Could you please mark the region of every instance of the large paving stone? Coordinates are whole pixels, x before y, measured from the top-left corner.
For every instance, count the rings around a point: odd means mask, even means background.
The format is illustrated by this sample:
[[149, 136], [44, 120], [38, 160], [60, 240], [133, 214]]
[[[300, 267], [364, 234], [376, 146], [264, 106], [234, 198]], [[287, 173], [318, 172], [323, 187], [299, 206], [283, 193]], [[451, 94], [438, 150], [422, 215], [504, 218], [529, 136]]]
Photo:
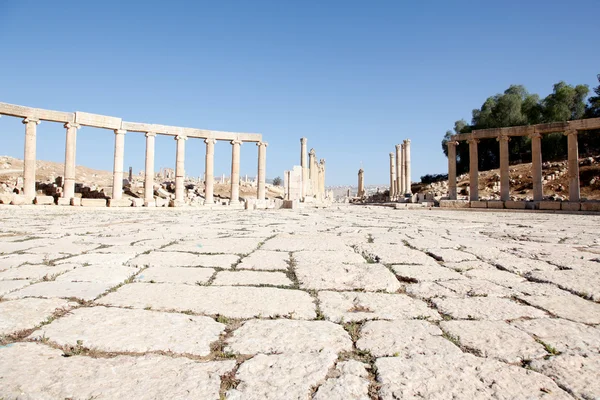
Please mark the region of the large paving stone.
[[309, 399], [311, 388], [323, 382], [330, 368], [334, 365], [337, 355], [330, 352], [322, 352], [320, 353], [303, 353], [272, 355], [259, 354], [242, 364], [237, 371], [235, 378], [241, 380], [236, 388], [227, 392], [227, 399], [235, 400], [248, 399], [279, 399], [283, 398], [294, 399]]
[[466, 400], [479, 399], [572, 399], [569, 395], [558, 387], [550, 378], [530, 370], [489, 359], [479, 358], [472, 355], [463, 353], [440, 356], [416, 356], [408, 360], [399, 357], [379, 358], [375, 363], [378, 373], [378, 380], [381, 384], [380, 398], [385, 400], [400, 399], [462, 399]]
[[19, 266], [25, 264], [39, 264], [45, 261], [43, 255], [25, 254], [16, 254], [12, 255], [0, 256], [0, 271], [2, 271]]
[[62, 264], [66, 263], [70, 264], [89, 265], [100, 265], [105, 267], [110, 266], [122, 266], [128, 261], [133, 258], [133, 254], [116, 254], [112, 253], [108, 254], [96, 253], [92, 253], [88, 254], [84, 254], [59, 260], [54, 263], [57, 264]]
[[293, 235], [283, 234], [275, 237], [267, 241], [261, 248], [261, 250], [271, 250], [289, 252], [294, 252], [306, 250], [315, 251], [348, 251], [349, 249], [339, 237], [331, 235], [323, 234], [306, 235], [298, 234]]
[[600, 398], [600, 380], [598, 376], [600, 369], [600, 354], [597, 353], [584, 356], [563, 354], [546, 360], [536, 360], [531, 363], [531, 367], [555, 380], [561, 386], [578, 398], [589, 399], [596, 399]]
[[522, 257], [511, 254], [502, 253], [500, 257], [494, 258], [494, 263], [503, 269], [513, 273], [522, 275], [536, 271], [552, 271], [557, 269], [557, 267], [541, 260], [534, 260], [526, 257]]
[[339, 325], [325, 321], [299, 321], [283, 319], [276, 320], [252, 320], [245, 322], [243, 326], [235, 331], [227, 341], [229, 350], [236, 353], [249, 354], [263, 353], [269, 354], [318, 352], [325, 351], [337, 353], [352, 350], [352, 342], [347, 332]]
[[50, 280], [58, 275], [71, 270], [77, 266], [72, 264], [62, 264], [57, 266], [37, 265], [30, 265], [26, 264], [19, 267], [11, 268], [0, 273], [0, 280], [25, 279], [36, 280], [40, 280], [45, 278]]
[[205, 356], [211, 353], [210, 344], [218, 340], [220, 334], [224, 331], [225, 325], [215, 322], [212, 318], [201, 316], [189, 316], [184, 314], [102, 307], [102, 306], [80, 308], [76, 310], [35, 332], [32, 337], [38, 339], [45, 337], [62, 346], [66, 345], [73, 346], [79, 344], [85, 347], [108, 352], [126, 352], [143, 353], [151, 351], [171, 351], [175, 353], [184, 353]]
[[191, 284], [191, 285], [207, 283], [214, 273], [214, 269], [210, 268], [177, 267], [176, 267], [151, 267], [144, 270], [134, 278], [136, 282], [157, 283], [168, 283]]
[[261, 241], [261, 239], [253, 238], [222, 238], [200, 239], [179, 242], [165, 247], [161, 250], [168, 252], [176, 251], [204, 254], [249, 254], [257, 248]]
[[570, 296], [520, 296], [519, 298], [529, 304], [543, 309], [556, 316], [577, 322], [589, 324], [600, 324], [600, 304], [572, 295]]
[[600, 265], [595, 269], [560, 270], [550, 271], [535, 271], [528, 275], [532, 279], [536, 281], [547, 282], [552, 283], [567, 290], [584, 295], [596, 301], [600, 301], [600, 275], [598, 272]]
[[136, 268], [121, 266], [110, 266], [90, 265], [92, 266], [78, 267], [57, 277], [55, 280], [59, 282], [94, 282], [107, 283], [113, 285], [117, 285], [124, 282], [140, 271]]
[[456, 280], [442, 281], [438, 282], [439, 285], [445, 288], [452, 290], [455, 294], [454, 296], [447, 296], [450, 297], [488, 297], [486, 296], [495, 297], [508, 297], [519, 293], [514, 290], [508, 288], [483, 279], [463, 279], [461, 280]]
[[432, 248], [425, 251], [435, 258], [440, 261], [447, 262], [452, 262], [457, 263], [469, 261], [478, 261], [477, 257], [472, 254], [463, 251], [447, 248]]
[[9, 280], [5, 281], [0, 281], [0, 296], [4, 296], [11, 292], [12, 292], [25, 287], [29, 285], [31, 281], [27, 280]]
[[475, 297], [462, 299], [456, 298], [449, 298], [443, 299], [435, 298], [432, 300], [439, 312], [446, 314], [455, 319], [498, 320], [511, 320], [524, 317], [529, 318], [540, 318], [547, 317], [546, 313], [533, 307], [521, 305], [508, 299], [493, 297]]
[[20, 331], [34, 328], [45, 321], [52, 316], [54, 312], [60, 309], [68, 309], [75, 305], [75, 304], [62, 299], [47, 299], [27, 298], [0, 302], [0, 335], [8, 335]]
[[239, 257], [231, 254], [227, 255], [200, 255], [182, 252], [165, 252], [157, 251], [147, 254], [143, 254], [136, 257], [127, 263], [130, 265], [140, 267], [146, 266], [151, 267], [215, 267], [227, 269], [239, 261]]
[[255, 285], [288, 286], [290, 286], [294, 283], [282, 272], [249, 271], [222, 271], [217, 273], [215, 280], [213, 281], [213, 285], [218, 286], [232, 286]]
[[443, 265], [458, 272], [463, 272], [471, 270], [479, 269], [490, 270], [494, 270], [498, 269], [493, 265], [482, 261], [466, 261], [462, 262], [444, 262]]
[[155, 399], [178, 398], [219, 399], [220, 377], [233, 369], [235, 365], [235, 360], [201, 363], [183, 357], [175, 358], [157, 355], [148, 355], [140, 357], [120, 356], [113, 358], [93, 358], [85, 356], [63, 357], [63, 351], [51, 348], [42, 344], [28, 343], [15, 343], [8, 347], [0, 348], [0, 397], [8, 399], [76, 399]]
[[441, 266], [425, 265], [392, 265], [392, 268], [399, 277], [404, 280], [413, 282], [434, 281], [466, 279], [463, 275], [450, 269]]
[[[436, 297], [465, 297], [452, 290], [440, 285], [438, 282], [426, 281], [418, 283], [410, 284], [406, 285], [405, 289], [406, 293], [412, 296], [417, 297], [421, 299], [430, 299]], [[460, 281], [453, 281], [456, 282], [462, 282]]]
[[411, 249], [402, 243], [396, 244], [372, 243], [359, 245], [361, 251], [366, 257], [385, 264], [427, 265], [439, 266], [436, 260], [432, 257], [421, 251]]
[[576, 353], [584, 355], [591, 353], [600, 353], [600, 329], [563, 319], [549, 318], [540, 319], [522, 320], [513, 321], [511, 324], [554, 348], [558, 351], [564, 353]]
[[500, 270], [487, 270], [480, 269], [476, 270], [470, 270], [464, 273], [464, 275], [471, 278], [487, 280], [503, 286], [510, 287], [526, 281], [526, 279], [518, 275], [508, 272]]
[[420, 318], [428, 318], [432, 320], [436, 320], [440, 319], [439, 314], [434, 310], [428, 307], [426, 303], [413, 299], [408, 296], [401, 294], [346, 292], [320, 291], [318, 295], [322, 312], [328, 320], [335, 322], [341, 322], [358, 321], [378, 319], [390, 320]]
[[218, 314], [232, 318], [243, 318], [289, 316], [295, 319], [313, 319], [316, 315], [314, 302], [308, 293], [296, 290], [272, 288], [242, 287], [215, 287], [168, 284], [133, 283], [122, 287], [115, 292], [109, 294], [99, 300], [100, 304], [123, 307], [143, 308], [150, 307], [156, 310], [167, 310], [190, 311], [201, 314], [214, 315]]
[[362, 263], [358, 264], [326, 263], [320, 263], [311, 265], [304, 263], [296, 267], [295, 272], [301, 287], [306, 289], [325, 290], [323, 289], [338, 290], [345, 290], [362, 289], [368, 291], [379, 291], [394, 292], [400, 289], [401, 285], [392, 272], [382, 264], [368, 263]]
[[287, 270], [289, 266], [288, 262], [290, 258], [288, 253], [284, 252], [274, 251], [258, 250], [243, 258], [241, 262], [237, 267], [239, 269], [262, 270]]
[[296, 266], [302, 267], [303, 266], [309, 266], [333, 264], [352, 264], [367, 263], [363, 256], [349, 248], [344, 251], [320, 251], [314, 250], [293, 252], [293, 256]]
[[539, 358], [548, 355], [544, 348], [525, 332], [509, 325], [503, 321], [441, 321], [440, 326], [445, 332], [459, 341], [460, 345], [480, 356], [490, 358], [494, 358], [509, 363], [518, 363], [524, 360]]
[[346, 400], [369, 400], [369, 390], [370, 382], [368, 379], [368, 373], [366, 369], [366, 364], [353, 360], [340, 362], [336, 365], [335, 376], [330, 378], [323, 384], [319, 387], [312, 400], [348, 399]]
[[11, 293], [5, 296], [8, 299], [14, 299], [30, 297], [53, 298], [75, 298], [87, 301], [92, 300], [108, 290], [114, 285], [108, 283], [86, 282], [50, 281], [37, 283]]
[[395, 321], [369, 321], [365, 323], [360, 332], [360, 338], [356, 344], [357, 349], [368, 350], [374, 357], [391, 356], [395, 356], [409, 358], [415, 355], [442, 355], [461, 352], [461, 350], [449, 341], [442, 337], [442, 331], [435, 325], [429, 322], [420, 320], [399, 320]]

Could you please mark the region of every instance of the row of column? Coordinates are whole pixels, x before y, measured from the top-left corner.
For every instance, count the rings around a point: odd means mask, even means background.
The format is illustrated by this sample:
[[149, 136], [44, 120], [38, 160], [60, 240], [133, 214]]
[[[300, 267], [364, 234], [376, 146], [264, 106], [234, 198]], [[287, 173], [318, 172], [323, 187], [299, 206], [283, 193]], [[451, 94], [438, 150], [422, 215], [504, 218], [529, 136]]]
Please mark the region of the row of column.
[[[578, 155], [577, 130], [564, 132], [568, 139], [568, 167], [569, 189], [569, 201], [580, 201], [579, 168]], [[530, 136], [532, 152], [532, 167], [533, 201], [543, 201], [543, 185], [541, 139], [541, 133], [532, 133]], [[500, 166], [500, 185], [501, 201], [510, 201], [509, 147], [510, 138], [506, 135], [501, 135], [495, 139], [499, 142]], [[475, 138], [468, 139], [469, 147], [469, 169], [470, 191], [470, 202], [479, 200], [478, 185], [478, 146], [479, 140]], [[449, 199], [457, 200], [456, 161], [456, 148], [458, 141], [447, 141], [448, 153], [448, 175]]]
[[301, 149], [300, 162], [302, 170], [302, 181], [301, 194], [302, 200], [308, 196], [314, 196], [320, 193], [324, 195], [325, 193], [325, 173], [326, 169], [325, 164], [325, 159], [321, 159], [317, 163], [316, 153], [314, 149], [311, 149], [307, 154], [307, 138], [304, 137], [300, 139], [301, 143]]
[[411, 179], [411, 164], [410, 147], [411, 141], [408, 139], [401, 144], [395, 145], [396, 153], [390, 153], [390, 187], [389, 192], [391, 198], [403, 197], [407, 194], [411, 195], [411, 188], [412, 184]]
[[[25, 135], [23, 193], [26, 198], [33, 199], [36, 195], [35, 177], [36, 169], [36, 132], [39, 119], [27, 118], [22, 121], [26, 126]], [[63, 192], [62, 197], [69, 199], [75, 196], [75, 174], [76, 142], [77, 130], [81, 125], [73, 123], [66, 123], [66, 141]], [[144, 198], [144, 204], [150, 207], [154, 202], [154, 168], [155, 142], [156, 132], [146, 132], [146, 139]], [[115, 143], [113, 173], [113, 192], [112, 199], [117, 200], [122, 199], [123, 187], [123, 177], [125, 130], [115, 130]], [[184, 205], [185, 151], [186, 136], [178, 135], [176, 139], [175, 201], [176, 205]], [[206, 147], [205, 172], [205, 205], [214, 204], [214, 146], [217, 139], [205, 139]], [[231, 192], [231, 204], [239, 204], [240, 147], [242, 142], [238, 140], [232, 140]], [[266, 166], [266, 142], [258, 142], [258, 163], [257, 200], [265, 200]]]

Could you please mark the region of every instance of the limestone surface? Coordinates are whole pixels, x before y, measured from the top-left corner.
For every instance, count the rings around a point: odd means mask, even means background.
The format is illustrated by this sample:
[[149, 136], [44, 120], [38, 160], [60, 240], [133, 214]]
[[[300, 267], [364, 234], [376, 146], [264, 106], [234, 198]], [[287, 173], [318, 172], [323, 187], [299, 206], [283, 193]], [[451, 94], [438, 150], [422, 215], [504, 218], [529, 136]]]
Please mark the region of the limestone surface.
[[368, 379], [368, 373], [366, 369], [367, 365], [357, 361], [349, 360], [350, 361], [339, 362], [336, 367], [336, 377], [329, 378], [325, 383], [320, 386], [313, 398], [315, 400], [343, 399], [358, 400], [369, 400], [369, 387], [370, 383]]
[[328, 263], [319, 263], [312, 265], [304, 263], [297, 266], [296, 273], [301, 288], [320, 290], [347, 290], [362, 289], [366, 291], [379, 291], [394, 292], [400, 289], [401, 285], [394, 275], [388, 268], [381, 264], [363, 262], [358, 264]]
[[288, 268], [289, 254], [285, 252], [275, 251], [257, 250], [246, 257], [245, 256], [237, 267], [239, 269], [262, 270], [287, 270]]
[[584, 356], [580, 355], [572, 355], [564, 354], [553, 357], [547, 360], [535, 360], [531, 365], [534, 369], [552, 378], [562, 387], [579, 398], [588, 399], [596, 399], [600, 397], [600, 381], [598, 378], [598, 371], [600, 371], [600, 355], [597, 353]]
[[183, 241], [164, 247], [163, 250], [169, 252], [176, 251], [203, 254], [248, 254], [255, 250], [259, 245], [261, 241], [260, 239], [252, 238], [220, 238], [200, 239]]
[[11, 292], [12, 292], [25, 287], [29, 285], [31, 281], [27, 280], [9, 280], [5, 281], [0, 281], [0, 296], [4, 296]]
[[43, 265], [23, 265], [19, 267], [11, 268], [0, 273], [0, 280], [25, 279], [33, 280], [52, 279], [63, 273], [71, 270], [76, 267], [76, 265], [68, 264], [62, 264], [58, 266], [49, 266], [41, 264]]
[[194, 285], [207, 283], [213, 275], [215, 270], [211, 268], [170, 267], [151, 267], [144, 270], [134, 278], [136, 282], [157, 283], [173, 283]]
[[90, 265], [92, 266], [78, 267], [55, 278], [56, 282], [99, 282], [113, 285], [117, 285], [137, 274], [139, 270], [135, 268], [123, 266], [110, 266]]
[[392, 267], [397, 276], [404, 280], [411, 282], [436, 281], [458, 279], [466, 279], [461, 274], [450, 269], [441, 266], [425, 265], [393, 265]]
[[181, 252], [174, 252], [159, 251], [151, 253], [139, 255], [127, 263], [132, 266], [142, 267], [146, 266], [151, 267], [215, 267], [227, 269], [239, 261], [239, 257], [235, 255], [203, 255]]
[[572, 321], [590, 324], [600, 324], [600, 304], [574, 296], [533, 296], [523, 297], [522, 295], [521, 299], [534, 306], [544, 309], [552, 314]]
[[282, 286], [290, 286], [294, 283], [282, 272], [249, 271], [222, 271], [217, 273], [216, 277], [213, 282], [214, 285], [219, 286], [259, 285]]
[[436, 298], [432, 300], [439, 312], [449, 315], [455, 319], [460, 319], [495, 320], [511, 320], [521, 318], [541, 318], [549, 316], [545, 312], [529, 306], [521, 305], [509, 299], [493, 297], [473, 297], [461, 299], [455, 298], [440, 299]]
[[48, 299], [27, 298], [0, 302], [0, 335], [7, 335], [16, 333], [16, 332], [33, 328], [44, 322], [56, 312], [70, 309], [74, 304], [62, 299]]
[[81, 282], [59, 281], [50, 281], [37, 283], [11, 293], [5, 296], [8, 299], [13, 299], [29, 297], [54, 298], [75, 298], [87, 301], [94, 299], [108, 290], [114, 285], [103, 282]]
[[563, 319], [548, 318], [542, 319], [518, 320], [511, 323], [514, 326], [554, 348], [558, 351], [564, 353], [578, 353], [584, 355], [591, 353], [600, 353], [600, 329], [597, 327], [593, 327]]

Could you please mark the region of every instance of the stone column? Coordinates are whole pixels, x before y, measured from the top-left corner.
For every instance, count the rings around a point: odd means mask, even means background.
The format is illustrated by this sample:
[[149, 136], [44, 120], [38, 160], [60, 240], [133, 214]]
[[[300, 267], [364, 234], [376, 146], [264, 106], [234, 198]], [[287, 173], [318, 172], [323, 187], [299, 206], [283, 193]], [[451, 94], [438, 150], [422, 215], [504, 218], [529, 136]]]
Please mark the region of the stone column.
[[214, 204], [214, 199], [213, 195], [214, 191], [214, 146], [217, 140], [213, 139], [205, 139], [206, 146], [205, 167], [205, 200], [203, 204], [208, 205]]
[[457, 200], [457, 191], [456, 168], [456, 147], [458, 143], [455, 141], [447, 141], [448, 155], [448, 180], [449, 200]]
[[569, 201], [576, 202], [580, 201], [580, 190], [579, 173], [578, 150], [577, 131], [575, 130], [565, 132], [565, 134], [568, 138], [568, 166], [569, 188]]
[[266, 199], [265, 194], [266, 170], [266, 149], [269, 143], [263, 142], [259, 142], [255, 144], [258, 146], [258, 165], [257, 188], [257, 201], [263, 201]]
[[362, 197], [363, 197], [365, 193], [364, 188], [364, 171], [361, 167], [358, 172], [358, 190], [357, 197], [361, 198]]
[[307, 194], [308, 182], [308, 177], [307, 154], [307, 138], [300, 138], [301, 144], [301, 157], [302, 177], [302, 181], [301, 196], [303, 200]]
[[325, 159], [321, 159], [320, 162], [320, 167], [321, 171], [319, 185], [319, 194], [320, 192], [323, 197], [325, 194], [325, 174], [326, 168]]
[[468, 140], [469, 144], [469, 156], [470, 168], [469, 172], [470, 182], [470, 201], [476, 201], [479, 199], [478, 192], [478, 149], [477, 145], [480, 140], [472, 138]]
[[145, 169], [144, 194], [144, 206], [154, 206], [156, 205], [154, 197], [154, 177], [155, 173], [154, 168], [155, 142], [156, 133], [152, 132], [148, 132], [145, 134], [146, 138], [146, 146]]
[[534, 201], [543, 201], [543, 191], [542, 168], [541, 134], [536, 132], [530, 135], [531, 140], [532, 152], [532, 170], [533, 192], [533, 197]]
[[185, 142], [187, 139], [187, 137], [182, 135], [177, 135], [175, 139], [177, 143], [176, 146], [176, 159], [175, 182], [175, 205], [179, 205], [184, 204], [184, 189], [185, 167]]
[[232, 147], [232, 156], [231, 179], [231, 195], [230, 204], [239, 204], [239, 183], [240, 179], [239, 175], [240, 165], [240, 146], [242, 142], [238, 140], [231, 141]]
[[411, 163], [410, 146], [412, 140], [408, 139], [404, 141], [404, 153], [405, 175], [404, 179], [405, 183], [405, 193], [412, 195], [412, 191], [411, 184], [412, 186], [411, 175]]
[[499, 143], [500, 170], [501, 196], [501, 201], [506, 201], [510, 200], [510, 185], [509, 162], [509, 148], [508, 143], [510, 139], [508, 135], [501, 135], [496, 139]]
[[75, 193], [75, 172], [76, 162], [75, 164], [76, 156], [76, 140], [77, 130], [80, 126], [79, 124], [71, 123], [67, 123], [63, 126], [67, 129], [66, 134], [66, 141], [65, 156], [64, 175], [63, 190], [62, 197], [68, 199], [73, 198]]
[[113, 179], [113, 188], [112, 199], [117, 200], [122, 199], [123, 177], [124, 146], [125, 136], [126, 130], [115, 130], [115, 147], [114, 156]]
[[398, 144], [395, 146], [396, 150], [396, 185], [395, 192], [397, 197], [399, 198], [403, 197], [403, 173], [402, 169], [403, 161], [403, 144]]
[[318, 191], [318, 168], [316, 158], [316, 153], [314, 149], [311, 149], [309, 153], [309, 163], [308, 161], [309, 169], [309, 174], [310, 188], [309, 195], [316, 195]]
[[37, 125], [41, 122], [37, 119], [31, 118], [25, 118], [22, 123], [26, 125], [25, 135], [24, 158], [23, 181], [23, 193], [28, 200], [32, 201], [36, 195], [36, 135]]
[[390, 182], [389, 195], [391, 201], [395, 197], [396, 187], [396, 169], [394, 159], [394, 153], [389, 153], [390, 159]]

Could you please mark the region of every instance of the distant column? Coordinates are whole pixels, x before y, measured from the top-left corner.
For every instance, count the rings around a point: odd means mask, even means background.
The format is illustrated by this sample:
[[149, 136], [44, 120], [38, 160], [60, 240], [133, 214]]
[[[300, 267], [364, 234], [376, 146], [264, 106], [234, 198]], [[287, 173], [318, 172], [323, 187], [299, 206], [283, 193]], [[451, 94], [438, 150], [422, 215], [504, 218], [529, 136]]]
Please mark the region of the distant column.
[[478, 192], [478, 149], [477, 145], [480, 140], [472, 138], [468, 140], [469, 144], [469, 162], [470, 168], [469, 172], [470, 182], [470, 201], [476, 201], [479, 199]]
[[309, 153], [309, 163], [308, 161], [309, 171], [310, 188], [309, 195], [315, 195], [318, 191], [318, 168], [316, 158], [316, 153], [314, 149], [311, 149]]
[[578, 151], [577, 130], [566, 131], [565, 134], [568, 138], [568, 165], [569, 187], [569, 201], [580, 202], [580, 191], [579, 172]]
[[239, 183], [240, 179], [239, 175], [240, 165], [240, 146], [242, 142], [238, 140], [231, 141], [232, 147], [232, 155], [231, 178], [231, 195], [230, 204], [239, 204]]
[[320, 165], [321, 173], [319, 184], [319, 194], [320, 192], [324, 198], [325, 194], [325, 182], [326, 164], [325, 159], [321, 159], [320, 161]]
[[530, 135], [531, 140], [532, 152], [532, 169], [533, 197], [534, 201], [539, 201], [543, 200], [543, 191], [542, 168], [542, 161], [541, 138], [541, 134], [536, 132]]
[[76, 144], [77, 129], [81, 126], [77, 124], [68, 122], [63, 126], [67, 129], [66, 134], [66, 139], [65, 158], [64, 173], [63, 192], [62, 197], [68, 199], [74, 198], [75, 188]]
[[125, 137], [126, 130], [115, 130], [115, 145], [114, 156], [113, 179], [113, 188], [112, 199], [118, 200], [122, 198], [123, 178], [124, 145]]
[[185, 167], [185, 142], [187, 139], [187, 137], [182, 135], [178, 135], [175, 137], [176, 143], [176, 159], [175, 182], [175, 204], [179, 205], [184, 203], [184, 189]]
[[510, 185], [509, 162], [509, 148], [508, 143], [510, 139], [508, 135], [501, 135], [496, 139], [499, 143], [500, 170], [501, 196], [501, 201], [506, 201], [510, 200]]
[[265, 193], [266, 173], [266, 150], [269, 143], [263, 142], [257, 142], [258, 150], [258, 165], [257, 188], [257, 200], [262, 201], [266, 199]]
[[365, 195], [364, 184], [364, 171], [361, 167], [358, 172], [358, 191], [357, 195], [360, 199], [361, 198]]
[[404, 178], [405, 180], [404, 159], [404, 145], [399, 143], [396, 147], [396, 160], [397, 186], [397, 195], [402, 198], [404, 198], [405, 188], [405, 183]]
[[405, 193], [412, 195], [411, 167], [411, 140], [407, 138], [404, 142], [404, 153], [405, 175]]
[[449, 199], [452, 200], [457, 200], [457, 192], [456, 169], [456, 147], [458, 143], [455, 141], [451, 140], [446, 143], [448, 150], [448, 177]]
[[148, 132], [145, 134], [146, 138], [146, 146], [145, 169], [144, 194], [144, 206], [155, 206], [154, 193], [154, 177], [155, 173], [154, 168], [155, 142], [156, 133], [152, 132]]
[[302, 177], [302, 181], [301, 196], [303, 200], [307, 194], [308, 182], [308, 177], [307, 154], [307, 138], [300, 138], [301, 144], [301, 157]]
[[205, 199], [204, 204], [209, 205], [214, 204], [214, 200], [213, 196], [214, 190], [214, 146], [217, 140], [213, 139], [205, 139], [206, 146], [205, 167]]
[[389, 153], [390, 159], [390, 183], [389, 196], [391, 201], [395, 196], [396, 192], [395, 188], [396, 186], [396, 168], [394, 160], [394, 153]]
[[32, 201], [36, 195], [36, 135], [37, 125], [41, 122], [37, 119], [31, 118], [25, 118], [22, 123], [26, 125], [25, 135], [24, 158], [23, 187], [24, 185], [23, 192], [26, 198]]

